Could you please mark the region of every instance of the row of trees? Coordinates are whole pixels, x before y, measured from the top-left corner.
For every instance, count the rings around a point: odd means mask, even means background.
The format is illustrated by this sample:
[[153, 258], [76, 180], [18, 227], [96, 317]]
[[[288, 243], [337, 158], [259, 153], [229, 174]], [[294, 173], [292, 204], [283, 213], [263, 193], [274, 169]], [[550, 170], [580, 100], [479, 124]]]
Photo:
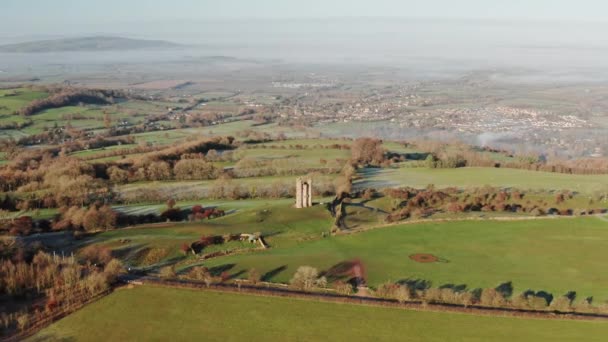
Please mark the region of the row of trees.
[[204, 159], [205, 152], [213, 159], [221, 159], [213, 148], [231, 146], [234, 139], [229, 137], [192, 140], [176, 146], [145, 154], [130, 167], [108, 166], [104, 164], [91, 164], [75, 158], [67, 157], [59, 150], [21, 150], [8, 165], [0, 168], [0, 192], [16, 192], [24, 195], [10, 198], [19, 202], [6, 207], [12, 209], [25, 210], [39, 208], [50, 208], [64, 206], [84, 206], [100, 200], [106, 202], [113, 200], [114, 195], [110, 190], [110, 185], [107, 180], [118, 182], [147, 179], [157, 180], [174, 179], [184, 180], [203, 179], [216, 179], [220, 171]]
[[[244, 199], [267, 198], [275, 199], [282, 198], [291, 198], [295, 197], [295, 189], [292, 181], [278, 180], [273, 180], [262, 183], [244, 183], [233, 179], [222, 177], [214, 181], [210, 187], [194, 188], [191, 186], [177, 187], [168, 192], [157, 189], [143, 188], [138, 188], [122, 194], [120, 200], [127, 204], [131, 203], [150, 202], [158, 203], [173, 199], [181, 201], [198, 200], [201, 198], [218, 199], [229, 199], [233, 200]], [[343, 186], [325, 177], [316, 177], [313, 186], [313, 195], [322, 197], [334, 195], [337, 189], [336, 186]], [[348, 190], [351, 183], [345, 182], [345, 189]], [[319, 175], [317, 172], [313, 175]], [[341, 176], [338, 180], [342, 180]]]
[[417, 165], [433, 168], [485, 167], [497, 167], [572, 174], [608, 174], [608, 158], [577, 158], [573, 159], [549, 158], [543, 155], [515, 155], [506, 151], [493, 149], [486, 147], [482, 148], [474, 147], [457, 142], [447, 143], [424, 141], [417, 141], [412, 146], [428, 153], [427, 160]]
[[382, 145], [382, 140], [371, 138], [359, 138], [352, 143], [351, 150], [351, 162], [353, 165], [374, 166], [380, 166], [387, 160], [385, 159], [386, 151]]
[[46, 98], [35, 100], [19, 110], [19, 114], [26, 116], [32, 115], [46, 109], [55, 108], [82, 103], [101, 104], [110, 104], [114, 102], [115, 98], [125, 97], [125, 94], [119, 91], [109, 90], [99, 90], [79, 88], [65, 88], [58, 92], [57, 92]]
[[[57, 231], [68, 230], [93, 232], [97, 231], [113, 229], [117, 227], [119, 215], [107, 205], [102, 205], [94, 204], [88, 207], [77, 206], [65, 207], [61, 207], [58, 214], [53, 218], [49, 220], [43, 219], [35, 221], [29, 216], [21, 216], [17, 218], [0, 219], [0, 232], [4, 231], [13, 236], [26, 236], [35, 232], [47, 232], [51, 230]], [[160, 219], [155, 220], [157, 223]]]
[[[425, 189], [404, 188], [396, 189], [384, 189], [384, 195], [392, 198], [395, 203], [392, 213], [386, 218], [390, 222], [412, 217], [417, 218], [425, 217], [437, 212], [444, 212], [455, 213], [476, 211], [491, 212], [519, 212], [528, 213], [535, 216], [550, 215], [588, 215], [605, 213], [607, 208], [596, 208], [574, 209], [565, 207], [568, 203], [564, 201], [574, 198], [573, 194], [567, 191], [560, 192], [553, 194], [547, 192], [535, 193], [535, 199], [525, 199], [526, 193], [515, 189], [506, 190], [490, 187], [462, 190], [451, 188], [436, 190], [432, 185]], [[597, 199], [589, 199], [589, 207], [603, 201], [604, 197], [600, 195]], [[554, 201], [550, 200], [553, 195]]]
[[60, 218], [54, 220], [52, 226], [53, 230], [79, 230], [83, 229], [89, 232], [112, 229], [116, 227], [118, 214], [108, 205], [92, 205], [88, 208], [75, 206], [69, 207], [64, 207], [60, 208]]
[[[13, 311], [3, 311], [0, 315], [0, 323], [3, 335], [7, 335], [19, 330], [23, 330], [33, 323], [51, 315], [58, 310], [66, 309], [84, 302], [108, 289], [110, 285], [116, 281], [118, 276], [123, 272], [122, 264], [117, 259], [110, 259], [106, 264], [94, 266], [87, 260], [80, 263], [73, 257], [62, 257], [39, 251], [31, 260], [14, 261], [5, 259], [0, 261], [0, 295], [8, 296], [18, 303], [24, 298], [32, 298], [41, 299], [44, 304], [40, 305], [29, 306], [28, 301], [23, 302], [21, 308]], [[37, 299], [34, 303], [40, 303]]]
[[[418, 280], [410, 280], [396, 283], [388, 282], [381, 284], [375, 288], [367, 288], [368, 295], [379, 298], [393, 299], [402, 303], [413, 301], [427, 303], [452, 304], [462, 305], [466, 307], [473, 305], [495, 308], [567, 312], [608, 313], [608, 305], [594, 306], [592, 296], [575, 303], [577, 292], [571, 291], [556, 297], [545, 291], [539, 291], [527, 290], [518, 294], [513, 294], [513, 286], [511, 282], [506, 282], [494, 288], [480, 288], [469, 290], [463, 285], [449, 285], [438, 287], [431, 287], [430, 281]], [[350, 295], [357, 290], [357, 284], [361, 280], [352, 279], [348, 281], [336, 280], [330, 284], [327, 278], [315, 268], [310, 266], [299, 266], [288, 284], [295, 289], [303, 291], [313, 291], [317, 289], [326, 289], [331, 286], [338, 294]], [[207, 285], [230, 280], [231, 276], [225, 272], [219, 275], [214, 275], [206, 267], [194, 267], [187, 273], [181, 276], [186, 279], [204, 281]], [[255, 269], [249, 269], [246, 279], [255, 286], [261, 279], [261, 274]], [[161, 277], [169, 279], [178, 277], [174, 268], [169, 266], [161, 271]]]

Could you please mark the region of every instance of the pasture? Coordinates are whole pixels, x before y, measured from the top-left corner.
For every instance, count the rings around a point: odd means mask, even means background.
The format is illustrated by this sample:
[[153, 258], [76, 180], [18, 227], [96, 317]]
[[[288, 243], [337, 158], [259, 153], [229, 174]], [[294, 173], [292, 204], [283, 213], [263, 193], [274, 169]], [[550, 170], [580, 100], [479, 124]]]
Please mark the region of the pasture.
[[48, 96], [48, 93], [39, 91], [34, 91], [30, 89], [26, 88], [16, 88], [12, 89], [0, 89], [0, 119], [3, 119], [7, 117], [2, 117], [2, 115], [10, 115], [24, 107], [32, 101], [38, 99], [44, 98]]
[[[271, 281], [288, 282], [298, 266], [309, 265], [325, 272], [340, 264], [355, 259], [361, 260], [367, 270], [367, 281], [370, 286], [376, 286], [387, 281], [428, 281], [435, 287], [449, 284], [462, 285], [469, 289], [494, 287], [506, 282], [512, 282], [515, 294], [530, 289], [537, 291], [543, 290], [558, 296], [570, 291], [576, 291], [578, 300], [592, 295], [598, 303], [608, 299], [608, 277], [603, 276], [605, 267], [604, 262], [608, 256], [605, 245], [608, 240], [608, 222], [597, 217], [582, 218], [550, 219], [510, 221], [463, 221], [423, 223], [398, 225], [359, 233], [300, 242], [287, 248], [278, 243], [270, 250], [248, 255], [229, 256], [204, 262], [205, 266], [231, 265], [234, 272], [255, 268], [261, 272], [282, 269]], [[437, 256], [447, 262], [422, 264], [411, 260], [409, 256], [418, 253], [429, 253]]]
[[590, 194], [599, 191], [608, 191], [608, 175], [577, 175], [558, 173], [541, 172], [515, 169], [471, 167], [451, 169], [438, 169], [402, 167], [398, 168], [378, 169], [365, 169], [360, 173], [363, 178], [354, 183], [357, 188], [365, 187], [382, 188], [408, 186], [419, 188], [424, 188], [431, 183], [438, 188], [453, 187], [463, 188], [472, 187], [481, 187], [485, 185], [504, 188], [514, 187], [519, 189], [548, 190], [567, 190]]
[[[207, 207], [218, 207], [227, 211], [228, 215], [224, 217], [196, 222], [172, 223], [164, 223], [141, 225], [136, 228], [120, 229], [99, 233], [79, 241], [68, 240], [57, 246], [66, 252], [76, 251], [88, 245], [96, 245], [110, 248], [114, 254], [131, 266], [153, 266], [160, 263], [171, 262], [180, 262], [179, 267], [186, 267], [192, 262], [196, 262], [196, 258], [191, 255], [185, 256], [179, 249], [185, 243], [189, 244], [199, 240], [202, 236], [261, 232], [269, 245], [294, 246], [300, 242], [321, 237], [322, 232], [327, 232], [331, 226], [331, 216], [321, 205], [306, 211], [294, 209], [292, 200], [249, 200], [229, 202], [203, 203]], [[204, 253], [229, 249], [245, 249], [255, 247], [246, 243], [231, 242], [231, 243], [205, 248]], [[120, 207], [114, 209], [132, 214], [144, 214], [158, 207]], [[152, 249], [157, 257], [153, 260], [145, 258]], [[197, 203], [193, 202], [187, 204], [192, 205]], [[179, 203], [185, 207], [185, 203]]]
[[163, 341], [167, 340], [244, 341], [258, 340], [279, 341], [316, 341], [325, 340], [348, 341], [394, 341], [400, 339], [411, 341], [443, 341], [450, 340], [473, 341], [603, 341], [608, 333], [608, 322], [568, 321], [482, 316], [452, 313], [410, 311], [401, 309], [329, 303], [291, 299], [154, 287], [137, 287], [133, 289], [121, 289], [40, 331], [30, 341], [64, 340], [111, 341]]
[[288, 167], [292, 168], [296, 166], [312, 168], [320, 168], [331, 167], [340, 169], [350, 157], [350, 151], [337, 149], [312, 149], [314, 148], [306, 149], [289, 148], [281, 149], [258, 148], [254, 148], [240, 149], [235, 152], [235, 157], [239, 159], [248, 158], [262, 161], [278, 163], [284, 162]]
[[[123, 195], [125, 199], [136, 198], [136, 199], [147, 198], [153, 198], [162, 200], [171, 197], [177, 200], [204, 198], [213, 198], [213, 193], [226, 186], [233, 186], [248, 190], [252, 193], [262, 188], [267, 188], [275, 184], [275, 188], [279, 192], [292, 190], [296, 176], [270, 176], [267, 177], [235, 178], [227, 181], [219, 180], [193, 181], [169, 181], [147, 182], [140, 182], [116, 186], [115, 190]], [[316, 183], [312, 183], [314, 187], [319, 187], [324, 184], [331, 184], [336, 175], [322, 175], [315, 178]]]

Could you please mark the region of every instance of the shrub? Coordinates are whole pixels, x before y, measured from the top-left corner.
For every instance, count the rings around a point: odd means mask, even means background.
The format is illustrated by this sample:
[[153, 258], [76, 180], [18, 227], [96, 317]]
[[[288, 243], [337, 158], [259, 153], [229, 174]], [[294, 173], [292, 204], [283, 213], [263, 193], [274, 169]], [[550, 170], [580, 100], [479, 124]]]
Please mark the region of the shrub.
[[175, 178], [178, 180], [204, 180], [213, 179], [217, 178], [219, 172], [212, 164], [202, 159], [182, 159], [175, 164], [174, 168]]
[[91, 206], [84, 216], [82, 223], [83, 227], [88, 231], [101, 230], [107, 230], [111, 229], [115, 227], [117, 218], [117, 214], [108, 206], [103, 206], [98, 209], [94, 206]]
[[144, 254], [143, 257], [142, 264], [146, 265], [150, 265], [155, 264], [159, 262], [164, 258], [166, 257], [168, 253], [166, 249], [160, 248], [152, 248], [150, 249], [146, 249], [141, 252]]
[[395, 292], [397, 285], [393, 283], [387, 282], [388, 283], [384, 283], [379, 286], [378, 287], [375, 293], [377, 297], [384, 298], [394, 298]]
[[342, 295], [349, 295], [352, 293], [353, 289], [351, 284], [339, 280], [334, 283], [334, 287], [337, 293], [341, 294]]
[[197, 267], [192, 267], [188, 273], [187, 273], [186, 277], [193, 280], [202, 281], [206, 278], [211, 276], [207, 268], [205, 267], [199, 266], [195, 266]]
[[362, 197], [363, 200], [370, 200], [374, 198], [375, 194], [375, 190], [371, 188], [368, 188], [363, 192]]
[[425, 290], [422, 295], [423, 299], [427, 302], [440, 302], [441, 300], [441, 290], [436, 288], [431, 288], [426, 290]]
[[170, 208], [162, 212], [160, 216], [162, 220], [167, 221], [180, 221], [183, 219], [182, 215], [182, 211], [178, 208]]
[[81, 250], [80, 254], [85, 260], [89, 261], [94, 264], [105, 264], [111, 261], [112, 257], [111, 250], [108, 248], [96, 245], [90, 245]]
[[171, 279], [176, 277], [176, 275], [175, 266], [171, 265], [172, 266], [166, 266], [160, 269], [159, 276], [164, 279]]
[[466, 307], [467, 307], [473, 304], [474, 300], [474, 296], [471, 292], [465, 291], [458, 294], [458, 296], [459, 302]]
[[260, 273], [254, 268], [253, 268], [249, 270], [248, 275], [248, 279], [252, 284], [256, 284], [260, 281], [261, 277]]
[[109, 287], [107, 274], [96, 272], [87, 277], [85, 282], [86, 288], [90, 295], [92, 296], [110, 288]]
[[183, 243], [180, 248], [181, 251], [185, 254], [187, 254], [190, 250], [190, 245], [189, 247], [188, 243]]
[[192, 213], [194, 214], [198, 214], [203, 212], [204, 208], [200, 205], [194, 205], [191, 210]]
[[504, 305], [505, 304], [505, 300], [502, 294], [495, 289], [491, 288], [489, 289], [484, 289], [481, 294], [480, 299], [480, 303], [483, 305], [487, 306], [500, 307]]
[[351, 162], [353, 163], [365, 165], [373, 165], [377, 166], [381, 164], [384, 160], [386, 151], [382, 147], [382, 141], [378, 139], [368, 138], [359, 138], [352, 143], [351, 150]]
[[30, 322], [30, 318], [28, 314], [26, 313], [22, 313], [17, 316], [17, 325], [19, 329], [19, 330], [24, 331], [28, 326]]
[[526, 295], [522, 293], [512, 298], [511, 303], [513, 307], [520, 309], [528, 309], [530, 308], [527, 296]]
[[400, 285], [396, 288], [395, 293], [395, 299], [401, 303], [405, 302], [411, 299], [412, 295], [410, 288], [406, 285]]
[[304, 290], [309, 290], [313, 289], [318, 278], [318, 271], [316, 268], [308, 266], [300, 266], [290, 281], [290, 283], [293, 287]]
[[572, 303], [571, 299], [566, 296], [561, 296], [551, 302], [551, 309], [554, 310], [563, 312], [567, 312], [572, 311]]
[[115, 282], [120, 275], [124, 273], [124, 269], [123, 265], [121, 261], [117, 259], [113, 259], [109, 262], [108, 262], [104, 269], [104, 272], [108, 278], [108, 281], [111, 283]]
[[528, 303], [531, 308], [537, 310], [541, 310], [546, 308], [548, 304], [546, 298], [539, 296], [533, 295], [529, 295], [528, 298]]
[[315, 281], [315, 285], [319, 288], [326, 288], [328, 284], [327, 278], [324, 276], [322, 276]]

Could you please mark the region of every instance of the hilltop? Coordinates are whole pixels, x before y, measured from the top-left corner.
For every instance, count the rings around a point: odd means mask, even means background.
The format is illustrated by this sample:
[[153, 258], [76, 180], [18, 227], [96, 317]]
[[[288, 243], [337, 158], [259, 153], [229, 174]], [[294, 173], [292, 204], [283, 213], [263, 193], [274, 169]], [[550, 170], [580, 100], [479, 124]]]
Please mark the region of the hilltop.
[[179, 46], [179, 44], [160, 40], [147, 40], [118, 37], [100, 36], [94, 36], [92, 37], [68, 38], [62, 39], [46, 40], [25, 42], [0, 46], [0, 52], [7, 53], [39, 53], [52, 52], [75, 51], [118, 51], [142, 49], [148, 49], [169, 48]]

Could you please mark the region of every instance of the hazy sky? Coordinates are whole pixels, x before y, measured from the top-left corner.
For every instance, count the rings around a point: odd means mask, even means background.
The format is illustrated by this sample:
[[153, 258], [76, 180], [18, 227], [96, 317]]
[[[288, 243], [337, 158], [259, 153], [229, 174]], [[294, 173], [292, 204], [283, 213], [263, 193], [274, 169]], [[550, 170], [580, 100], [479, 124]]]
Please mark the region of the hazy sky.
[[[469, 65], [487, 68], [510, 66], [556, 70], [571, 68], [591, 73], [601, 68], [608, 69], [608, 0], [0, 0], [0, 44], [41, 39], [94, 35], [110, 35], [137, 38], [170, 40], [200, 49], [202, 55], [218, 55], [312, 62], [343, 61], [378, 63], [400, 63], [421, 69], [421, 63], [430, 63], [428, 69], [449, 65], [463, 70]], [[0, 68], [7, 63], [1, 57]]]
[[0, 34], [6, 36], [24, 34], [51, 34], [71, 32], [75, 29], [83, 31], [98, 31], [111, 24], [143, 23], [152, 21], [201, 20], [208, 20], [212, 18], [302, 18], [374, 16], [428, 18], [470, 18], [543, 20], [608, 21], [608, 1], [602, 0], [402, 0], [144, 0], [0, 0]]

